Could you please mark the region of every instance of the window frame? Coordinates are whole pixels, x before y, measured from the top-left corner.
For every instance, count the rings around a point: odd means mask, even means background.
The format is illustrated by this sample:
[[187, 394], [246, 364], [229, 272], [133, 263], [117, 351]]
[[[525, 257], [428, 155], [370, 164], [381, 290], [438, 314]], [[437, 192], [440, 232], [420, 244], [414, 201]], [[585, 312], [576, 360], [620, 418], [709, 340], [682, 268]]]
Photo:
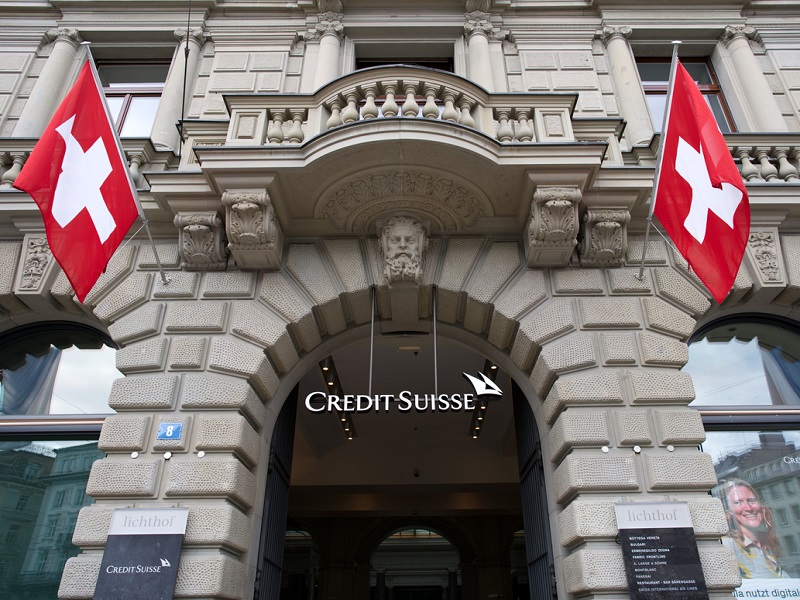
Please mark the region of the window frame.
[[[122, 104], [117, 115], [111, 114], [117, 134], [121, 136], [133, 102], [134, 98], [161, 98], [166, 82], [170, 66], [170, 60], [142, 59], [138, 60], [134, 59], [121, 59], [117, 60], [97, 60], [97, 68], [100, 73], [104, 67], [133, 67], [152, 66], [167, 67], [167, 74], [163, 83], [159, 85], [146, 86], [133, 84], [127, 87], [123, 85], [114, 86], [110, 85], [103, 86], [103, 91], [107, 100], [111, 98], [122, 98]], [[144, 136], [129, 136], [134, 138], [139, 137], [149, 137], [150, 133]]]

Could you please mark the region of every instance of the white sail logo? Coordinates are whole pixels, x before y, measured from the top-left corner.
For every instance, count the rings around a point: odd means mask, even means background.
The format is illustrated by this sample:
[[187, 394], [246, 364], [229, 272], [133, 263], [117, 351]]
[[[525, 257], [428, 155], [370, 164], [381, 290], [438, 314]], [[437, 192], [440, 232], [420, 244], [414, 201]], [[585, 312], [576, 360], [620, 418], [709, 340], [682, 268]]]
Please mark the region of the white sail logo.
[[473, 386], [476, 396], [493, 396], [502, 397], [502, 392], [498, 386], [482, 372], [477, 373], [481, 379], [479, 379], [464, 372], [463, 375]]

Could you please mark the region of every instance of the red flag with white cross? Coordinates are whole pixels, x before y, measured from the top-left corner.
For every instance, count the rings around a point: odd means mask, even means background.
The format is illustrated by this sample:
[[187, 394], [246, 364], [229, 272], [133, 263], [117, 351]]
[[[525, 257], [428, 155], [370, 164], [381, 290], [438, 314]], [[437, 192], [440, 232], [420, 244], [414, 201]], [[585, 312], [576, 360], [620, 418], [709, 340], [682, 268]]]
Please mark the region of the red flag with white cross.
[[740, 267], [750, 230], [750, 211], [746, 187], [709, 106], [692, 78], [678, 61], [673, 84], [656, 193], [654, 212], [680, 252], [717, 301], [721, 303], [729, 293]]
[[73, 86], [58, 108], [14, 183], [14, 187], [29, 193], [42, 213], [48, 242], [53, 255], [61, 266], [81, 303], [92, 288], [138, 215], [138, 203], [125, 161], [105, 106], [104, 98], [91, 64], [87, 60]]

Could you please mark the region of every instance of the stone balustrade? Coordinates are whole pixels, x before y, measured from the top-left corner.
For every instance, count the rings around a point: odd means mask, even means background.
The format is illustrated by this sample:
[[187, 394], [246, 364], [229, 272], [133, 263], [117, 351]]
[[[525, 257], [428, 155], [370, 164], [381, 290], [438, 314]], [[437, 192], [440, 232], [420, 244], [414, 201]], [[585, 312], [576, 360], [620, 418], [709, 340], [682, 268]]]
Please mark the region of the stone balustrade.
[[576, 142], [572, 128], [571, 117], [577, 97], [573, 94], [493, 94], [453, 74], [415, 67], [394, 66], [361, 70], [330, 83], [313, 94], [282, 95], [229, 95], [225, 97], [231, 116], [226, 142], [231, 145], [256, 145], [299, 144], [325, 132], [357, 122], [386, 119], [430, 120], [456, 124], [473, 129], [502, 143], [559, 141]]
[[756, 134], [730, 134], [725, 137], [729, 148], [739, 166], [743, 179], [749, 182], [769, 182], [773, 183], [792, 182], [800, 182], [800, 135], [794, 134], [783, 135], [779, 134], [760, 135]]

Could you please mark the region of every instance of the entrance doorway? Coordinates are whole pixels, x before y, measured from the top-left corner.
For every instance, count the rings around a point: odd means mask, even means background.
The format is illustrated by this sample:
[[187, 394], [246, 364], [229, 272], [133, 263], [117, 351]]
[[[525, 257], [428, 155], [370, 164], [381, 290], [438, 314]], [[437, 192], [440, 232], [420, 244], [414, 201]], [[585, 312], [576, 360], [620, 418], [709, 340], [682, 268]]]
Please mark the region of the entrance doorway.
[[[531, 413], [519, 419], [514, 413], [531, 410], [509, 376], [472, 348], [440, 336], [437, 346], [438, 376], [434, 377], [434, 349], [431, 335], [394, 335], [375, 337], [371, 391], [369, 338], [333, 352], [303, 377], [298, 386], [288, 505], [290, 530], [306, 532], [313, 541], [319, 570], [304, 577], [309, 584], [294, 583], [307, 600], [428, 600], [471, 600], [479, 598], [551, 598], [551, 557], [537, 432]], [[384, 396], [396, 399], [347, 413], [325, 404], [326, 396]], [[463, 405], [464, 394], [475, 394], [475, 387], [464, 374], [494, 380], [502, 395], [476, 398], [473, 405]], [[523, 488], [519, 481], [542, 484], [536, 497], [526, 494], [525, 502], [534, 502], [523, 510]], [[433, 398], [461, 396], [462, 404], [443, 411]], [[521, 532], [530, 521], [536, 532], [525, 537], [526, 561], [519, 561]], [[396, 400], [402, 392], [415, 401], [403, 411]], [[518, 462], [518, 438], [525, 448]], [[406, 556], [411, 561], [404, 565], [399, 557]]]

